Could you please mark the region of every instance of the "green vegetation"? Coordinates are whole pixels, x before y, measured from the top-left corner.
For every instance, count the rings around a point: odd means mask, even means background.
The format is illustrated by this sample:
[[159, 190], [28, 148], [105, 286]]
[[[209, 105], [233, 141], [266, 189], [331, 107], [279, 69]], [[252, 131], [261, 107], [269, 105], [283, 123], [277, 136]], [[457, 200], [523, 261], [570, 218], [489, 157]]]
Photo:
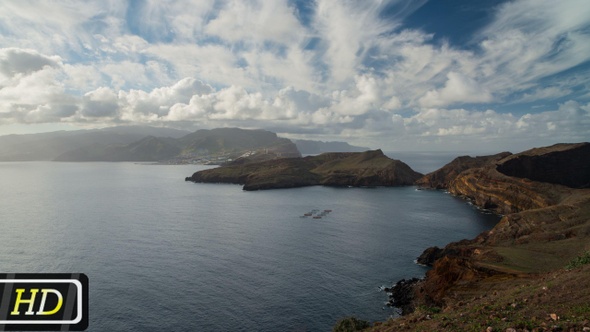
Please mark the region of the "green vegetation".
[[441, 313], [442, 309], [440, 307], [436, 307], [421, 305], [420, 304], [416, 310], [416, 311], [421, 312], [423, 312], [429, 314], [437, 314]]
[[369, 322], [362, 320], [360, 320], [354, 317], [347, 317], [338, 321], [333, 328], [333, 332], [350, 332], [361, 331], [371, 326]]
[[[493, 268], [503, 271], [511, 272], [536, 273], [548, 272], [554, 270], [564, 268], [564, 262], [569, 262], [572, 258], [577, 256], [586, 243], [586, 239], [576, 237], [562, 241], [538, 242], [532, 242], [524, 244], [509, 246], [499, 246], [494, 248], [495, 252], [502, 257], [501, 262], [496, 262], [492, 264]], [[548, 230], [546, 224], [544, 230]], [[543, 231], [540, 226], [539, 232]], [[580, 259], [576, 258], [574, 261]]]
[[588, 251], [583, 254], [582, 255], [577, 257], [571, 261], [565, 266], [566, 270], [571, 270], [582, 266], [588, 264], [590, 264], [590, 251]]

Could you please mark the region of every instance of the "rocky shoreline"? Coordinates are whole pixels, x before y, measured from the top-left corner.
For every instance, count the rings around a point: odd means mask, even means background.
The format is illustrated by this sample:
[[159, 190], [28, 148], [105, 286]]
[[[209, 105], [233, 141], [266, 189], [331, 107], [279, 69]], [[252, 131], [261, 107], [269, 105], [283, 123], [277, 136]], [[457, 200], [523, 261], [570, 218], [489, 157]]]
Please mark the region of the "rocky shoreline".
[[[435, 172], [422, 176], [401, 161], [389, 159], [379, 150], [356, 153], [327, 153], [314, 157], [278, 159], [263, 161], [238, 160], [223, 167], [197, 172], [185, 180], [197, 182], [242, 184], [244, 190], [274, 189], [316, 185], [339, 186], [397, 186], [414, 184], [426, 189], [442, 189], [468, 200], [476, 206], [504, 215], [495, 227], [473, 239], [454, 242], [442, 248], [427, 248], [416, 262], [433, 267], [422, 279], [402, 280], [385, 290], [390, 296], [390, 304], [401, 309], [403, 315], [399, 318], [367, 327], [373, 331], [428, 330], [534, 331], [590, 330], [590, 277], [590, 264], [571, 270], [563, 270], [567, 264], [585, 255], [590, 256], [590, 143], [577, 143], [538, 148], [515, 154], [507, 152], [481, 157], [459, 157]], [[559, 280], [563, 285], [556, 286], [549, 280]]]
[[384, 288], [383, 291], [387, 293], [389, 299], [386, 306], [392, 307], [399, 308], [401, 312], [401, 315], [406, 315], [414, 311], [413, 302], [414, 298], [413, 293], [415, 285], [422, 280], [418, 278], [412, 278], [410, 279], [402, 279], [398, 281], [390, 288]]
[[[575, 330], [590, 330], [590, 286], [584, 273], [590, 268], [586, 266], [573, 271], [563, 271], [567, 263], [590, 251], [590, 143], [557, 145], [529, 150], [518, 154], [503, 153], [484, 157], [459, 157], [439, 170], [426, 175], [415, 183], [423, 188], [448, 190], [451, 194], [467, 198], [477, 206], [505, 215], [492, 230], [482, 233], [474, 239], [451, 243], [443, 248], [432, 247], [425, 250], [416, 262], [433, 267], [423, 279], [403, 280], [387, 290], [391, 296], [390, 303], [401, 308], [403, 316], [395, 320], [377, 324], [368, 330], [387, 331], [422, 329], [445, 330], [449, 328], [460, 330], [481, 326], [481, 331], [530, 331], [559, 331], [566, 327]], [[492, 310], [505, 297], [522, 298], [523, 303], [508, 303], [508, 309]], [[547, 278], [559, 279], [568, 284], [558, 289], [546, 282]], [[547, 308], [544, 298], [553, 289], [551, 304], [557, 308]], [[582, 305], [568, 305], [569, 300], [579, 296]], [[506, 317], [496, 317], [489, 312], [500, 312]], [[576, 296], [569, 293], [571, 289], [579, 290]], [[527, 297], [522, 297], [523, 289], [528, 289]], [[558, 317], [568, 317], [567, 321], [560, 321]], [[513, 322], [515, 315], [522, 321]]]

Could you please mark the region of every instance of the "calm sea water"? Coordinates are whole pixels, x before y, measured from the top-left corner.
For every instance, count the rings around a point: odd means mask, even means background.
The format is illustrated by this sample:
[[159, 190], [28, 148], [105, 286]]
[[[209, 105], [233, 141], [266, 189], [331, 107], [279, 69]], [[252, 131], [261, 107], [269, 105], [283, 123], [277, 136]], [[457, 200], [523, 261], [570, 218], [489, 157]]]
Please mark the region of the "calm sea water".
[[[68, 163], [30, 162], [26, 163], [0, 163], [0, 272], [62, 273], [79, 272], [87, 274], [90, 280], [90, 331], [329, 331], [338, 319], [351, 315], [368, 320], [383, 320], [395, 313], [382, 305], [388, 299], [378, 288], [402, 278], [424, 275], [425, 269], [412, 262], [427, 247], [474, 236], [496, 224], [497, 217], [482, 214], [459, 199], [437, 191], [419, 191], [414, 188], [343, 189], [319, 187], [253, 192], [244, 192], [236, 185], [185, 183], [184, 177], [205, 166], [163, 166], [128, 163]], [[332, 209], [323, 219], [300, 218], [313, 209]]]

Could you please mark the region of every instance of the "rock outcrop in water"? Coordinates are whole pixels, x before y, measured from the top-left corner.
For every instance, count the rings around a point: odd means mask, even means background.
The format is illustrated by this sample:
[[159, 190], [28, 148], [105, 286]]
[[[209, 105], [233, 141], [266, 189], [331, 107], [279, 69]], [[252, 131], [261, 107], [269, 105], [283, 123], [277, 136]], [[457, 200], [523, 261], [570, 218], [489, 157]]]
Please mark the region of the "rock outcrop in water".
[[225, 183], [244, 184], [243, 190], [254, 190], [288, 188], [317, 185], [334, 186], [352, 186], [356, 187], [367, 186], [398, 186], [411, 185], [423, 175], [414, 171], [403, 162], [386, 157], [381, 150], [376, 150], [359, 153], [329, 153], [301, 158], [287, 158], [260, 162], [231, 164], [217, 168], [197, 172], [184, 180], [188, 181], [210, 183]]
[[[412, 307], [421, 309], [412, 316], [390, 325], [384, 324], [374, 330], [390, 331], [392, 326], [408, 326], [407, 323], [418, 324], [420, 329], [444, 329], [450, 327], [457, 330], [470, 329], [474, 326], [496, 326], [511, 327], [509, 317], [518, 311], [520, 319], [531, 319], [525, 326], [548, 327], [543, 321], [545, 317], [557, 323], [558, 316], [581, 312], [590, 313], [587, 306], [590, 301], [590, 283], [586, 282], [588, 268], [576, 271], [562, 272], [568, 262], [590, 251], [590, 190], [588, 186], [590, 171], [590, 143], [562, 144], [527, 151], [513, 155], [506, 153], [479, 158], [460, 157], [438, 171], [428, 174], [416, 182], [423, 187], [445, 189], [452, 193], [469, 199], [477, 206], [505, 214], [498, 224], [490, 231], [484, 232], [472, 240], [465, 240], [449, 244], [445, 248], [429, 247], [418, 259], [419, 263], [433, 266], [424, 279], [414, 285]], [[545, 281], [547, 277], [563, 282], [552, 291], [549, 301], [543, 300], [550, 291]], [[568, 325], [574, 328], [590, 327], [589, 321], [579, 321], [578, 317], [570, 316]], [[436, 315], [426, 315], [423, 308], [434, 308], [445, 313], [444, 320], [438, 322]], [[527, 307], [527, 302], [536, 303], [539, 307]], [[551, 302], [550, 310], [540, 306]], [[495, 317], [497, 311], [505, 317]], [[549, 310], [558, 312], [551, 316]], [[507, 304], [496, 301], [512, 301]]]
[[414, 310], [413, 303], [413, 296], [414, 286], [421, 280], [417, 278], [412, 278], [410, 279], [403, 279], [398, 281], [393, 287], [383, 289], [389, 294], [389, 300], [387, 304], [389, 306], [400, 308], [402, 315], [412, 312]]

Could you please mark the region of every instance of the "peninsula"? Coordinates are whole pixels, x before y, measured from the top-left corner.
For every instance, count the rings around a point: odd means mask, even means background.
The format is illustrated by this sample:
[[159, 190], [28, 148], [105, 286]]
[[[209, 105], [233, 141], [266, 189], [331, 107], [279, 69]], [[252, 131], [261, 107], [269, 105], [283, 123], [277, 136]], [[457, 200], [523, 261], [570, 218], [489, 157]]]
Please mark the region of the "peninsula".
[[225, 183], [242, 184], [245, 191], [255, 190], [289, 188], [318, 185], [366, 187], [379, 186], [400, 186], [411, 185], [423, 175], [414, 171], [406, 164], [398, 160], [389, 159], [381, 150], [363, 152], [337, 153], [326, 153], [316, 156], [310, 156], [302, 158], [287, 158], [253, 162], [247, 158], [241, 158], [217, 168], [200, 171], [185, 179], [187, 181], [209, 183]]
[[482, 157], [459, 157], [442, 168], [419, 179], [416, 183], [424, 188], [443, 189], [470, 201], [475, 205], [504, 215], [495, 227], [471, 240], [465, 240], [449, 244], [445, 248], [429, 247], [418, 259], [419, 263], [431, 266], [424, 279], [402, 280], [388, 290], [392, 295], [392, 303], [402, 308], [404, 316], [367, 328], [374, 331], [423, 330], [531, 331], [590, 331], [590, 183], [590, 143], [556, 144], [554, 146], [533, 149], [517, 154], [504, 153]]

